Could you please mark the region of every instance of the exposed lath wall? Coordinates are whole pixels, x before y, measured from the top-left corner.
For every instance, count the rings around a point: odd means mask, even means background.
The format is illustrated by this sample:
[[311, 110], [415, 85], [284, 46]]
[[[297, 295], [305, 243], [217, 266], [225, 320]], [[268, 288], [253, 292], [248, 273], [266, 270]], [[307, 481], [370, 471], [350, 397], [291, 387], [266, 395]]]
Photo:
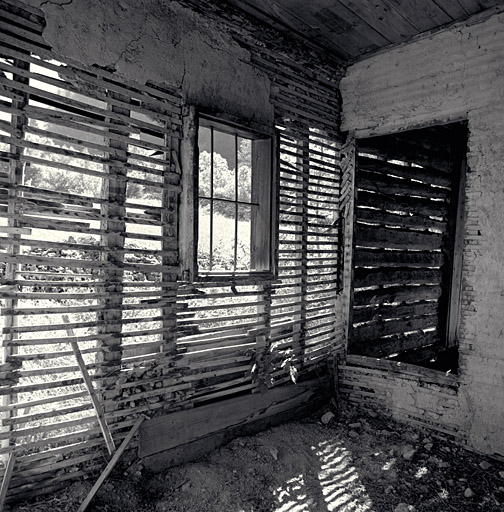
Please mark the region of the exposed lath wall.
[[[142, 412], [154, 416], [192, 408], [245, 393], [265, 393], [253, 402], [260, 410], [247, 412], [247, 422], [260, 417], [280, 397], [295, 408], [308, 396], [313, 403], [327, 379], [315, 378], [297, 389], [291, 381], [325, 373], [328, 361], [343, 348], [342, 300], [340, 295], [341, 237], [339, 103], [336, 85], [341, 72], [278, 35], [264, 33], [246, 18], [221, 18], [222, 12], [197, 13], [181, 4], [131, 1], [58, 4], [43, 2], [48, 26], [43, 30], [43, 13], [33, 8], [7, 8], [5, 15], [12, 25], [0, 35], [0, 52], [9, 75], [2, 77], [4, 88], [2, 135], [7, 213], [14, 223], [4, 230], [2, 258], [9, 266], [2, 293], [6, 300], [4, 337], [5, 359], [0, 387], [5, 397], [1, 454], [16, 454], [16, 469], [9, 489], [11, 500], [49, 491], [101, 468], [105, 454], [102, 434], [68, 342], [78, 342], [98, 392], [106, 426], [117, 444]], [[280, 167], [280, 192], [285, 202], [280, 221], [285, 233], [279, 280], [247, 283], [237, 287], [228, 282], [214, 283], [214, 292], [196, 294], [193, 284], [179, 285], [178, 237], [178, 198], [181, 169], [182, 106], [203, 106], [216, 113], [223, 112], [252, 126], [282, 129], [281, 154], [295, 153], [296, 159]], [[42, 164], [34, 159], [50, 160], [52, 167], [100, 180], [99, 192], [91, 195], [76, 191], [34, 190], [22, 183], [20, 162]], [[190, 340], [177, 312], [187, 307], [211, 309], [216, 294], [230, 318], [222, 329], [209, 325], [200, 337]], [[231, 316], [236, 298], [259, 312], [235, 328]], [[138, 204], [134, 186], [160, 189], [157, 204]], [[98, 244], [77, 240], [52, 240], [52, 234], [94, 235]], [[38, 130], [48, 140], [27, 142], [26, 132]], [[68, 278], [53, 297], [49, 292], [63, 276], [76, 273], [80, 276]], [[38, 112], [49, 125], [37, 126], [28, 120]], [[51, 300], [38, 311], [35, 304], [21, 301]], [[48, 107], [35, 104], [41, 97], [54, 102]], [[40, 313], [43, 317], [33, 326], [28, 319]], [[23, 63], [41, 64], [41, 69], [23, 67]], [[29, 385], [23, 379], [35, 377], [42, 379]], [[57, 88], [49, 91], [33, 79]], [[204, 435], [221, 428], [218, 421]], [[42, 252], [27, 255], [26, 246]], [[282, 411], [282, 404], [275, 404], [271, 411]], [[44, 225], [51, 235], [42, 240]], [[20, 393], [44, 392], [44, 397]], [[187, 442], [180, 430], [180, 443]], [[28, 241], [33, 234], [40, 242]]]

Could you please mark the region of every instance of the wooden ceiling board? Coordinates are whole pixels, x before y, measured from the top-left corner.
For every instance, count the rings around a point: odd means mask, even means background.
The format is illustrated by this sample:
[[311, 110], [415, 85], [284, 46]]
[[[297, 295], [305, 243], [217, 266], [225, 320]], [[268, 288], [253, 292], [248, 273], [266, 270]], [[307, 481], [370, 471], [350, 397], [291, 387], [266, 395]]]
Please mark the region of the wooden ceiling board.
[[[343, 3], [337, 0], [322, 0], [315, 2], [306, 2], [302, 0], [294, 0], [295, 2], [305, 6], [303, 17], [310, 19], [317, 27], [324, 39], [329, 38], [338, 40], [339, 45], [345, 49], [346, 54], [355, 57], [364, 53], [370, 52], [390, 44], [390, 41], [373, 26], [369, 24], [359, 16], [348, 6], [348, 2]], [[290, 3], [293, 0], [282, 0]]]
[[354, 61], [384, 48], [403, 43], [424, 32], [431, 33], [453, 22], [463, 20], [486, 9], [504, 4], [504, 0], [226, 0], [227, 2], [292, 35], [303, 40], [313, 47], [322, 48], [337, 58], [344, 61]]
[[391, 7], [395, 7], [419, 32], [430, 30], [435, 26], [441, 26], [454, 21], [434, 0], [385, 0]]
[[[281, 4], [290, 12], [295, 13], [306, 25], [310, 26], [314, 39], [321, 44], [328, 39], [338, 44], [343, 50], [345, 54], [355, 56], [359, 55], [364, 51], [371, 51], [388, 44], [388, 40], [381, 35], [377, 30], [364, 22], [342, 3], [337, 0], [319, 0], [315, 2], [306, 2], [306, 0], [281, 0]], [[268, 3], [268, 0], [260, 0], [256, 3]]]
[[362, 2], [362, 0], [345, 0], [345, 5], [355, 13], [355, 14], [369, 25], [374, 27], [381, 35], [391, 43], [398, 43], [417, 34], [418, 30], [393, 7], [388, 4], [386, 0], [375, 0], [368, 2]]
[[276, 1], [260, 0], [226, 0], [231, 4], [282, 31], [286, 32], [319, 48], [323, 47], [327, 51], [344, 60], [347, 59], [346, 47], [339, 46], [337, 42], [332, 40], [324, 40], [323, 44], [320, 42], [314, 42], [313, 37], [321, 36], [315, 28], [308, 25], [296, 14], [292, 13], [276, 3]]
[[[459, 3], [461, 7], [465, 12], [468, 15], [474, 12], [476, 12], [485, 8], [487, 8], [482, 5], [484, 2], [479, 0], [457, 0], [457, 3]], [[490, 2], [486, 2], [487, 3], [492, 3], [491, 0]]]

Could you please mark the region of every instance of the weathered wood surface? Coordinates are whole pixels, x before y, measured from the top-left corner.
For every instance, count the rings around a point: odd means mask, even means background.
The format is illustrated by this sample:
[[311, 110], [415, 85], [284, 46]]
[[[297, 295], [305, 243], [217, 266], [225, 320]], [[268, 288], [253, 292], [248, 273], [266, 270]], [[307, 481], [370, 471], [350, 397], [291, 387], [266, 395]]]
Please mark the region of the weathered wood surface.
[[360, 307], [355, 307], [353, 311], [353, 323], [358, 324], [364, 322], [368, 322], [377, 319], [381, 319], [383, 320], [395, 318], [403, 318], [412, 316], [431, 315], [436, 314], [438, 309], [438, 304], [435, 300], [431, 302], [419, 302], [396, 305], [387, 304], [366, 306]]
[[435, 331], [429, 331], [427, 332], [419, 331], [413, 332], [406, 332], [398, 334], [394, 334], [387, 337], [356, 342], [354, 340], [352, 350], [354, 354], [380, 358], [386, 357], [392, 354], [397, 354], [406, 350], [410, 350], [425, 346], [432, 345], [440, 341], [439, 334]]
[[433, 315], [395, 319], [385, 321], [381, 319], [368, 322], [363, 325], [354, 327], [353, 333], [354, 339], [358, 340], [358, 343], [372, 340], [376, 340], [385, 336], [394, 335], [422, 329], [436, 328], [439, 322], [438, 315]]
[[140, 416], [137, 420], [128, 434], [121, 444], [92, 488], [89, 492], [85, 499], [79, 507], [77, 512], [84, 512], [87, 508], [105, 480], [110, 474], [120, 459], [120, 458], [135, 435], [140, 428], [143, 422], [146, 418], [146, 416]]
[[[441, 304], [444, 289], [447, 235], [450, 209], [452, 177], [450, 173], [451, 149], [431, 135], [418, 131], [413, 134], [402, 134], [359, 141], [356, 180], [356, 207], [354, 274], [352, 350], [359, 354], [381, 356], [431, 344], [439, 338], [439, 327], [443, 317]], [[440, 139], [450, 134], [443, 129], [439, 134]], [[431, 154], [432, 165], [426, 164], [426, 157]]]
[[370, 158], [363, 156], [359, 156], [359, 171], [370, 171], [374, 173], [378, 173], [382, 175], [384, 180], [386, 176], [392, 176], [401, 178], [412, 179], [425, 183], [449, 188], [451, 185], [451, 177], [445, 171], [441, 172], [437, 170], [426, 167], [412, 167], [409, 165], [399, 165], [386, 161]]
[[5, 503], [5, 501], [13, 473], [16, 460], [14, 453], [10, 453], [7, 462], [0, 489], [0, 512], [3, 512]]
[[444, 254], [440, 251], [416, 251], [398, 250], [372, 249], [356, 248], [355, 253], [354, 263], [356, 267], [362, 266], [385, 267], [387, 266], [396, 267], [410, 266], [415, 267], [440, 267], [444, 261]]
[[402, 302], [409, 302], [425, 300], [438, 299], [442, 291], [439, 285], [406, 285], [402, 286], [394, 286], [369, 290], [359, 291], [355, 292], [354, 302], [355, 306], [387, 304]]
[[140, 438], [139, 453], [140, 457], [146, 457], [196, 440], [225, 429], [262, 419], [269, 416], [294, 409], [314, 399], [320, 391], [319, 385], [314, 380], [305, 383], [270, 389], [264, 393], [251, 394], [224, 402], [218, 407], [212, 405], [170, 414], [166, 416], [157, 417], [145, 422], [140, 431]]
[[386, 192], [380, 193], [363, 190], [358, 190], [358, 204], [384, 210], [412, 213], [416, 215], [428, 217], [437, 217], [444, 219], [447, 213], [445, 204], [442, 200], [436, 201], [427, 199], [408, 196], [396, 195], [390, 194]]
[[[1, 252], [0, 259], [16, 270], [0, 291], [2, 298], [24, 302], [2, 310], [4, 316], [20, 320], [19, 325], [7, 324], [4, 335], [13, 350], [7, 366], [1, 368], [0, 394], [14, 393], [24, 398], [1, 406], [7, 417], [5, 425], [16, 430], [17, 444], [5, 443], [0, 455], [16, 454], [17, 470], [8, 494], [28, 498], [100, 469], [103, 456], [101, 427], [86, 397], [81, 369], [89, 369], [89, 388], [95, 387], [112, 437], [119, 443], [134, 424], [133, 416], [144, 413], [164, 415], [182, 407], [202, 411], [206, 402], [234, 403], [235, 395], [257, 391], [261, 380], [273, 386], [274, 402], [262, 402], [256, 393], [250, 393], [244, 425], [252, 425], [255, 413], [265, 425], [275, 412], [288, 412], [317, 403], [321, 396], [318, 382], [294, 387], [286, 383], [325, 367], [329, 356], [342, 349], [342, 334], [334, 310], [338, 283], [340, 233], [337, 224], [340, 191], [339, 110], [332, 81], [257, 44], [251, 48], [261, 72], [270, 74], [276, 123], [283, 128], [283, 169], [279, 186], [283, 212], [280, 219], [282, 263], [277, 280], [268, 273], [237, 273], [231, 282], [227, 273], [208, 276], [207, 281], [181, 285], [177, 254], [177, 197], [181, 172], [178, 141], [181, 136], [183, 100], [177, 92], [151, 84], [142, 86], [101, 68], [87, 70], [74, 61], [61, 65], [39, 37], [23, 38], [14, 30], [0, 33], [2, 56], [24, 63], [19, 84], [2, 75], [6, 98], [0, 110], [18, 120], [31, 119], [25, 137], [2, 119], [2, 141], [19, 149], [1, 154], [13, 166], [48, 167], [55, 173], [79, 174], [103, 188], [100, 197], [10, 183], [6, 173], [0, 173], [0, 215], [13, 225], [0, 242], [1, 248], [14, 248], [11, 254]], [[158, 190], [163, 199], [151, 206], [127, 193], [133, 185]], [[18, 109], [17, 101], [29, 95], [37, 101]], [[8, 211], [9, 196], [18, 196], [17, 210]], [[81, 356], [75, 365], [72, 348], [78, 343]], [[263, 359], [266, 354], [279, 365], [270, 368]], [[298, 148], [307, 148], [307, 154], [296, 160]], [[7, 61], [0, 64], [3, 71], [12, 72]], [[32, 63], [47, 71], [35, 74]], [[292, 372], [281, 366], [289, 359]], [[58, 344], [71, 344], [58, 353]], [[319, 390], [318, 394], [310, 394], [310, 385]], [[286, 307], [283, 294], [290, 296]]]
[[358, 221], [370, 224], [376, 224], [384, 226], [407, 228], [411, 228], [419, 230], [428, 230], [442, 232], [446, 227], [446, 222], [424, 216], [415, 216], [405, 212], [401, 213], [393, 213], [389, 211], [367, 208], [362, 205], [357, 205], [356, 216]]
[[358, 288], [377, 285], [406, 284], [404, 285], [417, 284], [436, 284], [440, 282], [442, 275], [441, 270], [437, 269], [427, 269], [391, 267], [373, 268], [364, 268], [360, 267], [355, 269], [354, 278], [354, 287]]
[[[439, 187], [435, 187], [427, 183], [423, 183], [409, 179], [402, 178], [398, 178], [388, 175], [384, 175], [378, 172], [371, 172], [363, 170], [359, 167], [359, 173], [358, 182], [359, 190], [366, 190], [387, 195], [408, 195], [430, 199], [436, 198], [446, 200], [449, 194], [450, 190], [446, 188]], [[416, 168], [410, 168], [411, 174], [411, 178], [417, 179], [415, 175]]]

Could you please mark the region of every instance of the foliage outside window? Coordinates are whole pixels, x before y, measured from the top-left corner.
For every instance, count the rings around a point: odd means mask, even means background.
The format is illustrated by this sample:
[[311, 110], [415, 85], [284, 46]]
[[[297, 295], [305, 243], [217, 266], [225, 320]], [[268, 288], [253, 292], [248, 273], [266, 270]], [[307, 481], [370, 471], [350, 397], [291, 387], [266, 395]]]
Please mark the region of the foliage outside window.
[[205, 118], [199, 118], [198, 145], [199, 150], [197, 192], [198, 201], [197, 264], [200, 277], [213, 274], [234, 274], [245, 275], [253, 273], [271, 271], [271, 247], [272, 217], [271, 212], [272, 168], [271, 164], [272, 150], [271, 138]]

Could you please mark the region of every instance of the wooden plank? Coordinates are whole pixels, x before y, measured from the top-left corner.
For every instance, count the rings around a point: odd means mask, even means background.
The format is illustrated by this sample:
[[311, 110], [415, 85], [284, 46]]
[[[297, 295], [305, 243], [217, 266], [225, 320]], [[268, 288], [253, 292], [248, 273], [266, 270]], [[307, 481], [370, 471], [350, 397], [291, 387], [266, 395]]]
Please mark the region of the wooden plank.
[[359, 172], [363, 170], [409, 179], [413, 178], [422, 182], [445, 187], [451, 187], [451, 179], [450, 175], [435, 169], [427, 167], [414, 167], [396, 164], [379, 159], [372, 159], [359, 154], [358, 159], [358, 166]]
[[454, 347], [458, 345], [459, 332], [460, 328], [461, 300], [462, 292], [462, 272], [464, 243], [465, 203], [467, 162], [464, 158], [460, 165], [460, 169], [453, 169], [459, 174], [458, 187], [455, 198], [456, 210], [452, 212], [453, 223], [452, 227], [453, 233], [452, 261], [448, 299], [448, 305], [446, 327], [446, 343], [447, 347]]
[[406, 19], [411, 25], [415, 27], [418, 32], [423, 32], [449, 23], [454, 20], [445, 12], [443, 3], [441, 8], [434, 0], [409, 0], [406, 2], [399, 0], [383, 0], [383, 4], [396, 9], [404, 19]]
[[381, 337], [414, 331], [420, 329], [436, 328], [439, 320], [437, 314], [434, 315], [384, 321], [380, 319], [354, 327], [352, 334], [353, 343], [359, 343], [365, 341], [377, 340]]
[[380, 268], [368, 268], [356, 267], [354, 275], [354, 287], [358, 288], [377, 285], [392, 284], [440, 284], [442, 279], [442, 270], [434, 269], [402, 268], [398, 267]]
[[445, 385], [458, 386], [459, 381], [459, 377], [453, 374], [440, 372], [436, 370], [421, 367], [401, 362], [378, 359], [370, 357], [355, 355], [347, 355], [347, 363], [350, 367], [354, 366], [358, 368], [367, 369], [365, 368], [381, 369], [387, 372], [397, 373], [415, 377], [428, 382]]
[[389, 226], [397, 226], [403, 228], [413, 228], [425, 230], [429, 229], [443, 232], [446, 228], [447, 222], [424, 216], [411, 215], [405, 212], [402, 214], [389, 212], [384, 210], [373, 209], [364, 207], [364, 205], [357, 205], [356, 212], [356, 216], [358, 221]]
[[383, 304], [379, 306], [366, 306], [362, 307], [356, 306], [353, 310], [353, 323], [356, 324], [371, 321], [378, 318], [384, 319], [403, 318], [412, 316], [431, 315], [436, 314], [439, 306], [436, 300], [435, 302], [419, 302], [408, 304], [395, 305], [387, 304]]
[[14, 467], [16, 460], [15, 453], [10, 453], [8, 457], [7, 463], [5, 469], [5, 471], [0, 489], [0, 512], [3, 512], [5, 503], [5, 501], [11, 479], [13, 473]]
[[378, 249], [372, 249], [356, 248], [354, 261], [356, 266], [401, 267], [411, 266], [414, 267], [440, 267], [444, 262], [445, 258], [441, 251], [434, 252], [422, 251], [397, 251]]
[[84, 512], [87, 508], [103, 483], [112, 471], [115, 466], [138, 430], [139, 430], [143, 422], [148, 417], [142, 414], [137, 420], [128, 434], [121, 444], [92, 488], [85, 499], [79, 507], [77, 512]]
[[442, 219], [446, 217], [447, 211], [446, 204], [442, 201], [436, 201], [423, 198], [406, 197], [398, 195], [381, 194], [365, 191], [359, 191], [358, 196], [358, 204], [369, 207], [387, 210], [392, 212], [397, 211], [427, 217], [438, 217]]
[[[109, 453], [111, 456], [115, 450], [115, 445], [107, 423], [105, 419], [102, 406], [96, 395], [91, 379], [77, 342], [75, 341], [70, 341], [70, 344], [75, 357], [84, 380], [84, 383], [91, 399], [94, 410]], [[67, 333], [69, 337], [73, 337], [74, 333], [73, 329], [68, 329]], [[63, 321], [69, 323], [69, 319], [67, 315], [62, 316]]]
[[222, 402], [219, 408], [211, 405], [174, 413], [164, 416], [154, 418], [145, 423], [140, 432], [139, 456], [143, 458], [196, 440], [217, 432], [258, 420], [283, 411], [287, 411], [307, 402], [314, 398], [321, 390], [315, 380], [268, 390], [264, 393], [253, 394]]
[[360, 291], [355, 291], [354, 296], [354, 305], [361, 306], [373, 304], [380, 304], [411, 301], [414, 302], [424, 300], [438, 299], [441, 293], [441, 287], [438, 285], [421, 285], [417, 286], [412, 285], [408, 286], [394, 286], [370, 290]]
[[415, 250], [436, 250], [441, 248], [443, 241], [442, 234], [430, 232], [421, 232], [417, 231], [378, 227], [357, 223], [356, 226], [356, 245], [360, 247], [379, 248], [385, 248]]
[[385, 0], [378, 0], [371, 2], [364, 2], [356, 0], [344, 0], [345, 6], [355, 13], [356, 16], [372, 27], [391, 43], [398, 43], [417, 34], [418, 30], [412, 22], [402, 15], [401, 9], [396, 9], [395, 5]]
[[372, 172], [366, 171], [359, 167], [357, 174], [357, 186], [359, 190], [367, 190], [389, 195], [389, 194], [419, 196], [429, 199], [434, 198], [447, 199], [450, 192], [448, 188], [432, 186], [427, 183], [420, 183], [416, 181], [411, 181], [416, 179], [415, 174], [415, 167], [411, 168], [411, 174], [410, 179], [402, 178], [397, 178], [377, 172]]
[[[428, 148], [422, 147], [421, 143], [412, 144], [410, 139], [406, 139], [405, 135], [399, 136], [386, 135], [378, 137], [374, 137], [367, 139], [359, 139], [358, 144], [358, 152], [374, 155], [382, 158], [386, 160], [398, 160], [403, 162], [412, 163], [449, 174], [450, 170], [450, 155], [446, 152], [435, 154]], [[419, 130], [412, 130], [407, 132], [412, 139], [416, 136], [413, 134]], [[384, 139], [384, 137], [390, 137], [390, 139]]]
[[405, 334], [400, 334], [394, 335], [378, 340], [374, 340], [351, 344], [351, 350], [353, 354], [362, 355], [373, 357], [381, 358], [408, 350], [419, 348], [434, 344], [439, 342], [439, 334], [435, 331], [429, 331], [427, 332], [416, 332]]

